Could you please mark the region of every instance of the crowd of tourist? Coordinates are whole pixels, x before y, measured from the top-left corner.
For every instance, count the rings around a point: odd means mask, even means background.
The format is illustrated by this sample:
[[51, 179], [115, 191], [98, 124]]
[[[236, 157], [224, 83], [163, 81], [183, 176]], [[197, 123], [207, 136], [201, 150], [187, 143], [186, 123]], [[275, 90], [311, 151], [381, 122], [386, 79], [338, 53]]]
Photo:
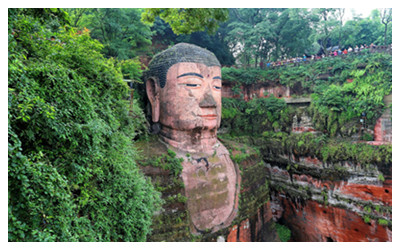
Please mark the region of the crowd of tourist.
[[356, 45], [354, 49], [351, 46], [347, 48], [341, 49], [340, 48], [334, 49], [330, 49], [328, 55], [325, 55], [324, 53], [307, 56], [304, 53], [303, 57], [285, 58], [281, 60], [276, 60], [278, 61], [264, 63], [262, 60], [260, 63], [260, 68], [271, 67], [275, 67], [285, 65], [298, 63], [315, 60], [319, 60], [319, 59], [331, 56], [331, 57], [338, 56], [346, 55], [350, 53], [357, 53], [363, 51], [363, 50], [372, 48], [376, 48], [375, 44], [371, 43], [369, 46], [366, 44], [362, 45], [362, 43], [360, 46]]

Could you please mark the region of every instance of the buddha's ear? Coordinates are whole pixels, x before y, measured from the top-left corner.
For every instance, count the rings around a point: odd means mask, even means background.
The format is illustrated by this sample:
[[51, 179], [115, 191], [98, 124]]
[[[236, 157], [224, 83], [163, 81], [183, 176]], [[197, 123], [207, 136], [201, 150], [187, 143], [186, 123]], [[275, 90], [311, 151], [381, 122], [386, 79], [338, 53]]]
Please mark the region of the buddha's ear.
[[146, 82], [146, 89], [147, 95], [152, 107], [152, 120], [153, 122], [157, 122], [159, 121], [160, 111], [160, 101], [159, 99], [160, 87], [153, 78], [149, 78]]

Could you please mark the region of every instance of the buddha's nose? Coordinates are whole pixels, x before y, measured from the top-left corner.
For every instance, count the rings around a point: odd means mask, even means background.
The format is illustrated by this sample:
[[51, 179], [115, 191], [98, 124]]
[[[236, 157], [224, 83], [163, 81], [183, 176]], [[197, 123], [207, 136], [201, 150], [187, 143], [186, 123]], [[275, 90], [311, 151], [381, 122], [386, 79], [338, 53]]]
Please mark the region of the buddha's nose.
[[200, 107], [203, 108], [216, 108], [217, 106], [217, 104], [212, 95], [208, 92], [203, 96], [203, 98], [199, 104]]

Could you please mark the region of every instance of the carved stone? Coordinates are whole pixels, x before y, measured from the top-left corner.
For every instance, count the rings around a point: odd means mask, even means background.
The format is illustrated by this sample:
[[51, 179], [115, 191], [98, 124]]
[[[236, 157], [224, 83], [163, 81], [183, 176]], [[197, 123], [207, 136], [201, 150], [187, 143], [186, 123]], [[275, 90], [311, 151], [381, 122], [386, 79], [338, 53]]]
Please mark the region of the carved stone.
[[194, 233], [208, 230], [215, 231], [230, 225], [237, 212], [240, 175], [238, 167], [231, 161], [228, 150], [217, 140], [217, 130], [220, 125], [221, 117], [221, 94], [222, 84], [220, 64], [213, 53], [194, 45], [182, 43], [170, 48], [155, 56], [149, 65], [149, 70], [146, 75], [146, 91], [152, 107], [152, 122], [160, 124], [160, 139], [176, 152], [178, 157], [184, 158], [182, 176], [185, 186], [185, 193], [188, 199], [187, 203], [192, 223], [192, 229]]

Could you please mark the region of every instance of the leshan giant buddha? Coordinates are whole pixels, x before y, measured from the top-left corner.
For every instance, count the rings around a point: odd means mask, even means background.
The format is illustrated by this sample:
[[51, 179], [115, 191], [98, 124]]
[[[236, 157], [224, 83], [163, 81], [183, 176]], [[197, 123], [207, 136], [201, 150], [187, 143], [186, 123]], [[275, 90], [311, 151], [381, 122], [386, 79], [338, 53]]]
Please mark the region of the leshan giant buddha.
[[207, 50], [191, 44], [180, 43], [158, 54], [151, 60], [146, 77], [146, 87], [147, 95], [151, 105], [152, 120], [154, 129], [158, 131], [162, 143], [164, 143], [180, 157], [184, 158], [182, 176], [185, 187], [185, 194], [187, 198], [187, 207], [190, 215], [192, 232], [196, 233], [208, 230], [214, 232], [222, 228], [229, 226], [237, 213], [240, 176], [238, 168], [232, 161], [227, 150], [217, 138], [217, 130], [220, 125], [221, 117], [221, 66], [214, 54]]

